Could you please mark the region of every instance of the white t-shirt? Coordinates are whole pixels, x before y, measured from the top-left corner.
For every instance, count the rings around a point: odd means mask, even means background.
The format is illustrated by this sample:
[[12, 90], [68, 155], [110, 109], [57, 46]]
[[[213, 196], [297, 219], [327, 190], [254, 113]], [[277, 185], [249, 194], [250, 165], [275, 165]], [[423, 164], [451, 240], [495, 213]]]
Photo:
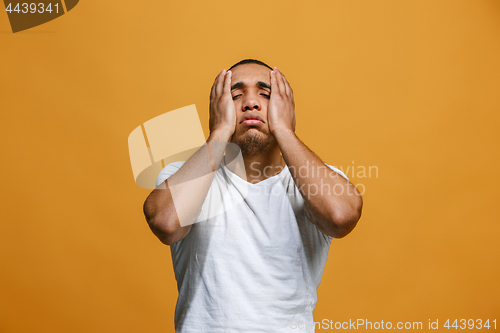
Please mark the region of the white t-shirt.
[[[306, 216], [304, 210], [304, 201], [286, 165], [279, 174], [255, 184], [247, 182], [229, 170], [223, 161], [218, 169], [204, 202], [200, 216], [186, 237], [170, 246], [179, 295], [176, 306], [174, 322], [177, 333], [227, 332], [314, 332], [313, 313], [317, 299], [316, 291], [321, 280], [332, 238], [322, 233]], [[185, 161], [170, 163], [159, 173], [156, 184], [158, 186], [181, 167]], [[224, 200], [225, 209], [221, 214], [205, 219], [201, 216], [210, 216], [210, 210], [220, 209], [222, 193], [226, 193]], [[348, 180], [343, 172], [327, 164], [332, 169]]]

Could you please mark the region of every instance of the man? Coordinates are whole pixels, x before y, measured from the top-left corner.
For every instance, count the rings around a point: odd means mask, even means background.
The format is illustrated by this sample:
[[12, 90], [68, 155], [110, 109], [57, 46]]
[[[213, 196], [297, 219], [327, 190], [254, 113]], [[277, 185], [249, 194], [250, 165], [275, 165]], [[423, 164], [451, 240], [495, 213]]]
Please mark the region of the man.
[[[163, 243], [170, 245], [175, 274], [179, 292], [174, 321], [177, 332], [314, 332], [313, 313], [317, 301], [316, 291], [321, 280], [332, 238], [342, 238], [354, 228], [361, 215], [362, 205], [361, 195], [340, 170], [326, 164], [302, 143], [296, 135], [293, 91], [281, 71], [257, 60], [246, 59], [219, 73], [212, 87], [210, 98], [210, 135], [205, 145], [186, 161], [168, 164], [159, 174], [156, 187], [145, 201], [144, 212], [151, 229]], [[229, 147], [240, 147], [236, 151]]]

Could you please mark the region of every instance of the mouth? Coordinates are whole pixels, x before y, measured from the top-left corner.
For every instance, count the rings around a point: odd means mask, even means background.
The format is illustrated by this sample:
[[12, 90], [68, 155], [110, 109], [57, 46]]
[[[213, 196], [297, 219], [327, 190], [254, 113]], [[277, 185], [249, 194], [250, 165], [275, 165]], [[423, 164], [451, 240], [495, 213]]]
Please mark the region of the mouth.
[[264, 122], [264, 121], [260, 115], [253, 113], [255, 114], [245, 114], [242, 121], [241, 120], [240, 124], [245, 125], [256, 125], [263, 124]]
[[251, 119], [246, 119], [241, 122], [240, 124], [247, 125], [254, 125], [263, 124], [263, 121], [262, 121], [258, 119], [249, 118]]

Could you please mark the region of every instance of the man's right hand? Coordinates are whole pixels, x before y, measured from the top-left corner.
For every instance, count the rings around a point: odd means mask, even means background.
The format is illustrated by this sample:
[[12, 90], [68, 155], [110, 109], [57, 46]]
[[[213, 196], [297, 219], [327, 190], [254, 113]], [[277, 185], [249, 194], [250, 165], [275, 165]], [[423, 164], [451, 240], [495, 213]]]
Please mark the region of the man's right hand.
[[233, 100], [231, 94], [231, 80], [232, 72], [224, 69], [217, 76], [212, 87], [210, 97], [210, 114], [209, 127], [210, 133], [216, 132], [221, 132], [226, 134], [232, 136], [235, 130], [236, 124], [236, 112]]
[[231, 72], [223, 70], [217, 77], [212, 87], [210, 98], [210, 136], [207, 140], [207, 144], [201, 147], [173, 174], [152, 192], [145, 201], [143, 209], [147, 221], [152, 231], [164, 244], [172, 245], [187, 236], [193, 223], [195, 223], [201, 212], [202, 205], [206, 197], [215, 175], [214, 169], [218, 169], [224, 157], [224, 153], [228, 142], [235, 131], [236, 123], [236, 115], [234, 103], [231, 94]]

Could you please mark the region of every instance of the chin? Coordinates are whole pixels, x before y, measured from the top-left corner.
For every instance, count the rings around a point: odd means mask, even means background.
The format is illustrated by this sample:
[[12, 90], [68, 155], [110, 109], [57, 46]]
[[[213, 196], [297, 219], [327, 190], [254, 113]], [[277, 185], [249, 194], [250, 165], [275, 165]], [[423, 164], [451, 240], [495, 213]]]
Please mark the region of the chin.
[[253, 155], [262, 153], [266, 151], [271, 148], [272, 144], [275, 140], [274, 136], [270, 134], [265, 133], [256, 128], [248, 128], [245, 132], [241, 133], [237, 136], [233, 136], [232, 142], [238, 145], [242, 151], [243, 155]]
[[265, 140], [265, 138], [269, 136], [268, 135], [258, 128], [254, 127], [250, 127], [245, 129], [237, 135], [237, 137], [240, 141], [243, 140], [247, 140], [250, 138], [256, 139], [260, 138], [261, 140]]

